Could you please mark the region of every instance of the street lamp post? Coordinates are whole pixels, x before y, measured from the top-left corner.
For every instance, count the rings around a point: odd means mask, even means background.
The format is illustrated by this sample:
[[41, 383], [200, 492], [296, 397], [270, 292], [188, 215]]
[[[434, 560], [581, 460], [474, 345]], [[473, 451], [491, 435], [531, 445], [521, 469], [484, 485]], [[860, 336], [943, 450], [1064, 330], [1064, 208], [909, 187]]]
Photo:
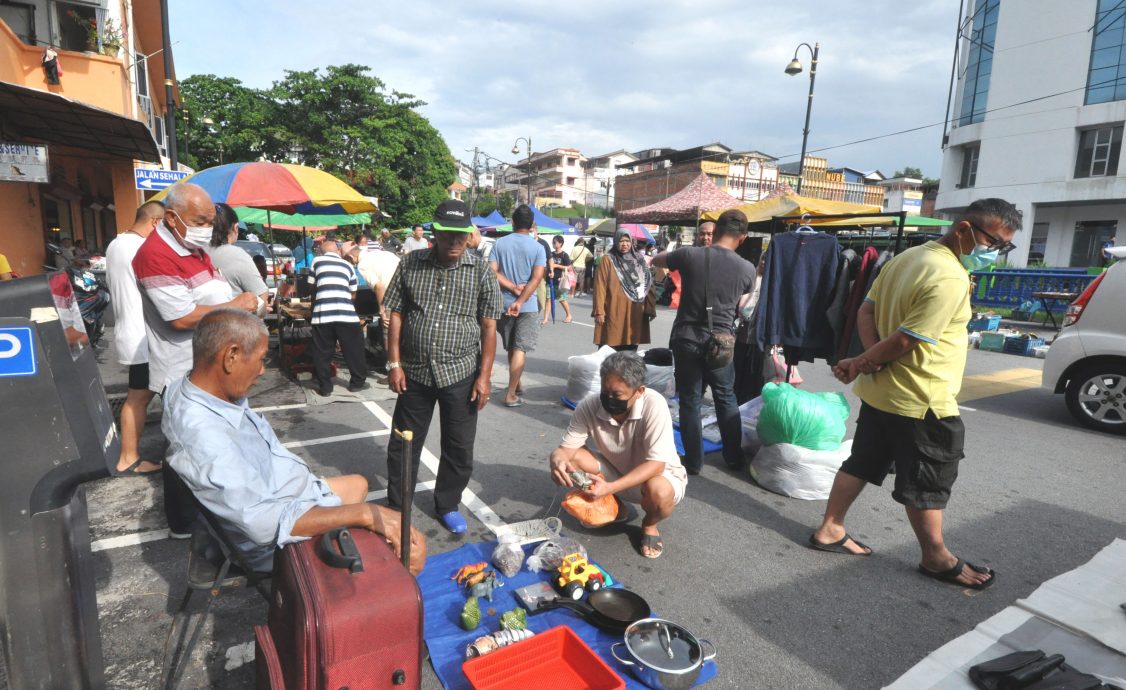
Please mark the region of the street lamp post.
[[804, 171], [805, 157], [810, 126], [810, 118], [814, 92], [814, 88], [819, 52], [819, 43], [815, 43], [813, 47], [803, 42], [796, 47], [793, 58], [784, 70], [787, 75], [793, 76], [802, 72], [803, 68], [797, 57], [800, 48], [804, 46], [811, 51], [812, 61], [809, 75], [810, 80], [802, 142], [801, 155], [799, 166], [797, 186], [797, 193], [801, 194]]
[[190, 134], [189, 129], [190, 119], [189, 112], [186, 108], [182, 108], [182, 118], [184, 122], [184, 133], [185, 139], [183, 152], [183, 156], [186, 160], [189, 155], [189, 146]]
[[519, 154], [519, 149], [518, 144], [523, 140], [526, 144], [527, 159], [526, 163], [527, 197], [526, 202], [532, 206], [532, 183], [530, 162], [532, 145], [530, 137], [518, 137], [515, 142], [511, 150], [512, 154]]

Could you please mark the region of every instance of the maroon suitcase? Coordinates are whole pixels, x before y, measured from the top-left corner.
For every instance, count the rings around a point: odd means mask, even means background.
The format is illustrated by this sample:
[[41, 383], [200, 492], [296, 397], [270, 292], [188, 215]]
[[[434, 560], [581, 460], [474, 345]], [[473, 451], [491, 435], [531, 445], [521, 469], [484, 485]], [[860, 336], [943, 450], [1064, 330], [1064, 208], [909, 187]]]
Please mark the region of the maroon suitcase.
[[[422, 598], [414, 577], [406, 570], [382, 537], [362, 529], [341, 530], [285, 547], [276, 557], [268, 630], [273, 649], [261, 639], [257, 645], [264, 656], [257, 668], [273, 675], [271, 666], [279, 666], [286, 690], [375, 690], [420, 687], [422, 662]], [[271, 677], [267, 686], [259, 673], [259, 687], [279, 687]], [[357, 553], [363, 570], [347, 565]]]

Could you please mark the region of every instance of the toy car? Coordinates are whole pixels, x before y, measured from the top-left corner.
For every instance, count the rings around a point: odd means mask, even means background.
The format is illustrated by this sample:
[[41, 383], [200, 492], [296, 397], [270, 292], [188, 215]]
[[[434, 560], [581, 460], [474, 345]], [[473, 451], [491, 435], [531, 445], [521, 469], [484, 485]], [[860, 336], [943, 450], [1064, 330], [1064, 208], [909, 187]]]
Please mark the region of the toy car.
[[573, 553], [564, 557], [563, 561], [557, 572], [558, 577], [557, 584], [564, 595], [574, 600], [581, 600], [584, 589], [591, 592], [601, 589], [604, 584], [604, 577], [597, 567], [593, 566], [580, 553]]

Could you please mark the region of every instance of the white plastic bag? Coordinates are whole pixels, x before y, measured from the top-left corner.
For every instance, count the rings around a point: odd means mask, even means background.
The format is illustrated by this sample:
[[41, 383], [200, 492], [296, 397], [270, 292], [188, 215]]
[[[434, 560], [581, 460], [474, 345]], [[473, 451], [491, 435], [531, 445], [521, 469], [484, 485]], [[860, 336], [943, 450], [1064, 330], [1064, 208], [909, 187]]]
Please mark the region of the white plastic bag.
[[492, 555], [492, 563], [506, 577], [514, 577], [520, 570], [525, 558], [525, 554], [519, 543], [518, 536], [506, 532], [499, 537], [499, 542]]
[[739, 407], [742, 426], [742, 441], [741, 446], [745, 454], [753, 456], [757, 454], [762, 445], [757, 433], [757, 423], [759, 414], [763, 408], [763, 400], [760, 396], [746, 402]]
[[600, 365], [610, 355], [616, 351], [608, 346], [603, 346], [593, 354], [572, 356], [568, 358], [568, 377], [565, 395], [566, 399], [575, 404], [579, 403], [592, 393], [600, 393]]
[[674, 374], [675, 366], [659, 366], [646, 364], [647, 375], [645, 384], [646, 388], [654, 390], [658, 392], [667, 399], [676, 396], [676, 388]]
[[767, 490], [789, 497], [805, 500], [826, 500], [841, 464], [850, 456], [852, 440], [846, 440], [837, 450], [825, 451], [816, 451], [789, 444], [764, 445], [755, 456], [750, 466], [750, 473], [753, 480]]

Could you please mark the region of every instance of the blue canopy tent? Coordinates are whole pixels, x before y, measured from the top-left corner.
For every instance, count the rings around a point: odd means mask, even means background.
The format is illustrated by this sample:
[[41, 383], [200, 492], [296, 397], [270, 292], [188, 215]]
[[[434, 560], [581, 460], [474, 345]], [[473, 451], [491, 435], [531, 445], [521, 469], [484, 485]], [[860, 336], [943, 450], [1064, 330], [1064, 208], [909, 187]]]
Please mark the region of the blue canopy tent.
[[472, 219], [473, 224], [478, 227], [497, 227], [506, 224], [507, 222], [499, 212], [494, 209], [489, 215], [483, 217], [479, 216], [474, 216]]
[[540, 230], [556, 230], [561, 232], [572, 231], [574, 230], [568, 225], [543, 213], [536, 207], [533, 206], [531, 207], [536, 224]]

